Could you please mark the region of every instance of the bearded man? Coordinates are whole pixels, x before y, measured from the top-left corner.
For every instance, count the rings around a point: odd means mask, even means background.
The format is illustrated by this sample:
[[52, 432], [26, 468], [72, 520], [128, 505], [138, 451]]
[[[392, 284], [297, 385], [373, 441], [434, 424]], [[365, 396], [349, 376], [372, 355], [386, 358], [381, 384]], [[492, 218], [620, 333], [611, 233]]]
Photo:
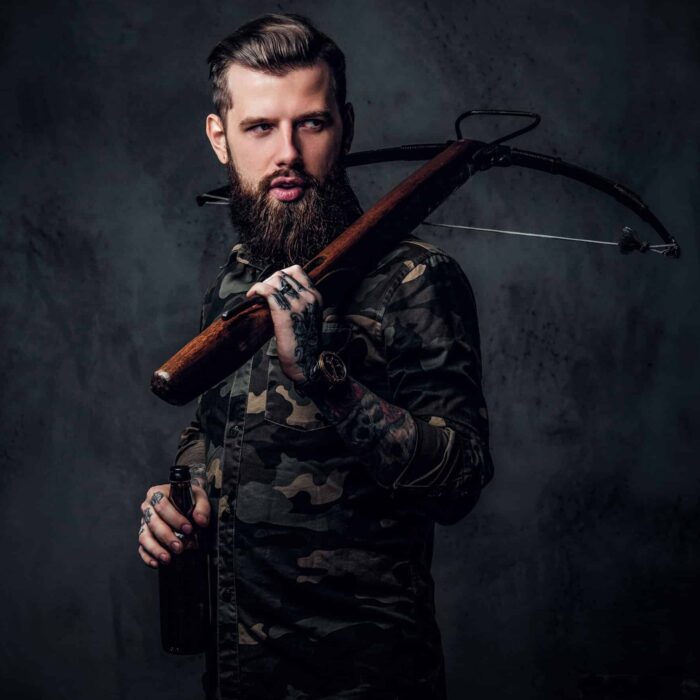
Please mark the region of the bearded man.
[[[195, 419], [182, 435], [176, 461], [204, 477], [195, 489], [194, 525], [214, 534], [215, 612], [205, 678], [207, 697], [255, 700], [342, 698], [445, 700], [445, 681], [440, 636], [435, 620], [431, 566], [434, 523], [454, 524], [472, 508], [492, 474], [485, 403], [482, 394], [477, 317], [471, 289], [460, 267], [437, 247], [409, 237], [376, 264], [342, 302], [328, 308], [301, 266], [357, 218], [361, 211], [340, 162], [351, 146], [354, 116], [346, 97], [345, 58], [335, 43], [300, 16], [266, 15], [245, 25], [215, 47], [209, 58], [216, 113], [207, 117], [206, 132], [218, 160], [228, 168], [231, 184], [231, 215], [240, 237], [204, 300], [201, 328], [246, 296], [260, 295], [268, 301], [275, 337], [226, 380], [200, 396]], [[139, 553], [149, 567], [166, 566], [181, 550], [175, 532], [191, 532], [192, 526], [167, 500], [167, 484], [150, 488], [143, 503]]]

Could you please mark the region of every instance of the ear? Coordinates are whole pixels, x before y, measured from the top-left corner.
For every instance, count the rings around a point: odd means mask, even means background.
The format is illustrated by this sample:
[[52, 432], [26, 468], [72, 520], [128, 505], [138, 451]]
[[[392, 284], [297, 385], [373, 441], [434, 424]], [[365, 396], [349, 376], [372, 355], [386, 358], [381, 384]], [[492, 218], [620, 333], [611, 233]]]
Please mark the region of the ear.
[[224, 124], [219, 116], [215, 114], [209, 114], [206, 119], [206, 134], [213, 149], [220, 163], [227, 164], [229, 160], [228, 155], [226, 135]]
[[348, 152], [349, 153], [352, 143], [354, 135], [354, 110], [352, 104], [348, 102], [345, 104], [343, 114], [343, 128], [342, 151], [345, 156]]

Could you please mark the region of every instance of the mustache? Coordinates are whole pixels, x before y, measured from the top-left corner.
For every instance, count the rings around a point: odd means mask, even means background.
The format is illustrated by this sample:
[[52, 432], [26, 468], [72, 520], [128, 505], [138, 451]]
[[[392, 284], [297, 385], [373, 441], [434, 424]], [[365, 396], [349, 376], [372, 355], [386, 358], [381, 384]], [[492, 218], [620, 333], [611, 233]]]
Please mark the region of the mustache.
[[272, 188], [272, 183], [278, 178], [294, 178], [299, 179], [305, 188], [314, 188], [318, 189], [320, 186], [320, 181], [315, 177], [307, 172], [302, 168], [282, 168], [261, 179], [258, 188], [259, 192], [266, 192]]

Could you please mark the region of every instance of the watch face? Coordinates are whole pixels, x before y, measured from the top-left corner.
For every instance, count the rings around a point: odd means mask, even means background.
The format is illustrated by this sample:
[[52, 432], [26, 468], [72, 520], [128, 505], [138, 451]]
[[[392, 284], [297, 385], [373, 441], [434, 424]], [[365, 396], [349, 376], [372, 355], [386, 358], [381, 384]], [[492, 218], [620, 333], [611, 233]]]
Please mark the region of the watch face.
[[336, 384], [344, 381], [347, 375], [346, 367], [340, 356], [335, 353], [328, 351], [324, 351], [320, 354], [319, 361], [319, 367], [330, 383]]

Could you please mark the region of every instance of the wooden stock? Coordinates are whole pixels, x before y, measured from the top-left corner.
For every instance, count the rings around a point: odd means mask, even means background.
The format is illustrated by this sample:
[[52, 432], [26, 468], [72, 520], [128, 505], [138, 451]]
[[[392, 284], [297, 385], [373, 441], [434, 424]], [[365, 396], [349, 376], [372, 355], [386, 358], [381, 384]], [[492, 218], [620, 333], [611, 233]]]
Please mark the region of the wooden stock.
[[[447, 145], [445, 149], [399, 184], [366, 212], [304, 267], [324, 298], [324, 304], [336, 303], [342, 295], [348, 273], [357, 278], [370, 271], [382, 257], [417, 226], [457, 188], [469, 178], [471, 158], [485, 144], [479, 141], [461, 140]], [[218, 318], [155, 371], [151, 381], [151, 389], [158, 396], [171, 404], [180, 405], [187, 403], [224, 379], [250, 358], [272, 336], [273, 328], [267, 305], [258, 299], [244, 301]]]

